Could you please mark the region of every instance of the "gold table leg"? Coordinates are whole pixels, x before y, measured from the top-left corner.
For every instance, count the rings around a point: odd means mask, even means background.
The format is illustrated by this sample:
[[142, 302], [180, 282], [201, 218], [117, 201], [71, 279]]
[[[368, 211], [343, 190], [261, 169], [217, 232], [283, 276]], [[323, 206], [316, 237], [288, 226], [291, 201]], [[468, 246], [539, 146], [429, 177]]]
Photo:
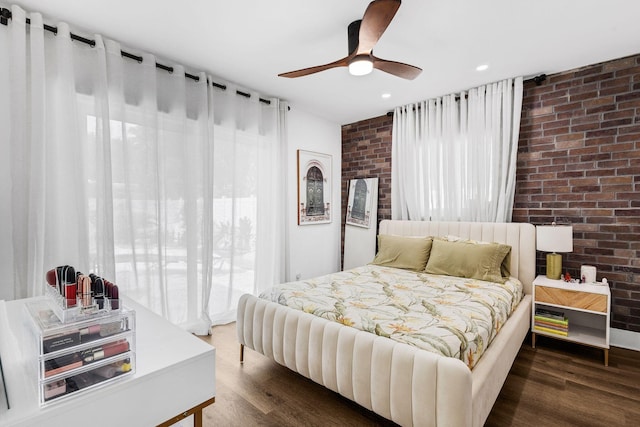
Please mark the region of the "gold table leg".
[[215, 401], [215, 397], [212, 398], [182, 413], [158, 425], [157, 427], [168, 427], [184, 419], [193, 414], [194, 416], [194, 427], [202, 427], [202, 412], [204, 408], [214, 403]]

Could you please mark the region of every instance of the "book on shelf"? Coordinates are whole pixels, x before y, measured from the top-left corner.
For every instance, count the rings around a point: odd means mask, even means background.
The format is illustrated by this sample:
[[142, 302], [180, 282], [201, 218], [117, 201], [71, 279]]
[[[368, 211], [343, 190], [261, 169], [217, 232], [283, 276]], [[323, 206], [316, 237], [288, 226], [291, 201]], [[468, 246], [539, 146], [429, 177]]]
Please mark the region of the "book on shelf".
[[564, 312], [557, 311], [544, 308], [536, 308], [535, 313], [535, 315], [537, 315], [545, 317], [552, 319], [562, 320], [566, 320], [564, 314]]
[[536, 326], [538, 326], [550, 329], [561, 331], [568, 331], [568, 325], [560, 325], [550, 324], [536, 320], [534, 324]]
[[535, 314], [534, 318], [535, 320], [552, 324], [568, 326], [568, 319], [565, 319], [561, 320], [553, 318], [549, 318], [545, 316]]
[[534, 325], [534, 330], [540, 331], [541, 332], [545, 332], [551, 334], [563, 336], [568, 336], [568, 331], [562, 331], [549, 328], [536, 325]]

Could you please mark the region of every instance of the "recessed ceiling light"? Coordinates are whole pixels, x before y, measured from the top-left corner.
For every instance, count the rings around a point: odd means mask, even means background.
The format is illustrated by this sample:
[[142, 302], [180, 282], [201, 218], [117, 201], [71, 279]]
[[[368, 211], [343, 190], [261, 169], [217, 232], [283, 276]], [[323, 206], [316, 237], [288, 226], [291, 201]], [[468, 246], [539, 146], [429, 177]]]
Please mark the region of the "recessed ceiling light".
[[389, 93], [384, 93], [380, 96], [384, 99], [387, 99], [391, 97], [391, 94]]
[[476, 67], [477, 72], [478, 71], [484, 71], [488, 69], [490, 67], [486, 64], [483, 64]]

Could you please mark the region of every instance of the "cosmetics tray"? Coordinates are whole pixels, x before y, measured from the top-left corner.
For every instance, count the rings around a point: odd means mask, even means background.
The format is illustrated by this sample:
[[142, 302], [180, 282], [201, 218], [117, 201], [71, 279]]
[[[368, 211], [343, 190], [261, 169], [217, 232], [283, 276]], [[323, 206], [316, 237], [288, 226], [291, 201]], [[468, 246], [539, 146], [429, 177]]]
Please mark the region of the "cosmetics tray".
[[28, 370], [31, 374], [32, 381], [38, 389], [40, 407], [70, 399], [81, 394], [127, 378], [135, 372], [135, 312], [125, 307], [113, 311], [97, 313], [85, 319], [63, 323], [58, 317], [53, 309], [54, 305], [47, 296], [25, 305], [25, 316], [33, 335], [30, 339], [26, 339], [29, 362]]
[[109, 299], [105, 298], [99, 305], [95, 298], [91, 298], [90, 304], [83, 304], [81, 298], [77, 298], [77, 304], [72, 307], [67, 307], [67, 300], [53, 287], [45, 283], [44, 286], [44, 294], [51, 302], [51, 308], [54, 313], [62, 323], [74, 322], [94, 318], [98, 316], [110, 315], [112, 312], [116, 312], [120, 310], [120, 300]]

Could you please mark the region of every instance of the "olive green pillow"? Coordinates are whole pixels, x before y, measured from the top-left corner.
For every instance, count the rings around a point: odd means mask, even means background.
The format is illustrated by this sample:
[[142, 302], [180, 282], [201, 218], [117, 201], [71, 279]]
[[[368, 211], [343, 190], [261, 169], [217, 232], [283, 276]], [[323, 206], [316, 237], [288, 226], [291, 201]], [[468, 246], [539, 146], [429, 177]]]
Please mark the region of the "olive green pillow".
[[378, 235], [378, 251], [374, 259], [371, 264], [417, 271], [424, 271], [429, 255], [431, 249], [432, 241], [431, 237], [409, 237], [390, 235]]
[[469, 241], [450, 241], [434, 239], [429, 259], [425, 269], [426, 273], [477, 279], [498, 283], [504, 283], [509, 277], [503, 277], [502, 264], [510, 253], [512, 246], [496, 243], [480, 243]]

